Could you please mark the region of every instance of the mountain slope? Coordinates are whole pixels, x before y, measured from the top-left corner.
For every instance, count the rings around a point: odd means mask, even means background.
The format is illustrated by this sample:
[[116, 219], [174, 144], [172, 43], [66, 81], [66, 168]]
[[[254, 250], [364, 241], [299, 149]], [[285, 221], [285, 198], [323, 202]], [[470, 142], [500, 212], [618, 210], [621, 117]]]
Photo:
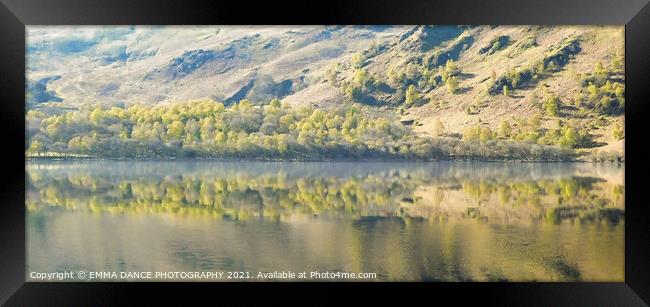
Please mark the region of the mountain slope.
[[[152, 103], [205, 98], [211, 98], [222, 101], [231, 98], [265, 100], [275, 96], [280, 98], [294, 92], [305, 84], [311, 76], [310, 71], [328, 60], [338, 58], [349, 52], [365, 47], [375, 41], [396, 35], [394, 29], [381, 27], [376, 29], [337, 27], [238, 27], [210, 28], [179, 27], [168, 29], [140, 27], [129, 32], [113, 34], [121, 30], [99, 28], [82, 38], [61, 43], [51, 43], [51, 29], [45, 28], [30, 28], [28, 63], [28, 76], [32, 81], [56, 75], [60, 78], [47, 84], [69, 104], [84, 104], [89, 100], [107, 102]], [[84, 45], [73, 49], [68, 45]]]
[[522, 142], [571, 147], [592, 157], [600, 153], [622, 155], [624, 147], [624, 75], [622, 66], [624, 39], [623, 27], [560, 26], [336, 26], [274, 27], [104, 27], [79, 29], [44, 27], [28, 27], [28, 107], [55, 114], [96, 104], [107, 106], [140, 104], [155, 105], [205, 98], [223, 102], [228, 106], [245, 99], [258, 106], [277, 98], [290, 106], [326, 108], [348, 104], [363, 104], [380, 111], [394, 113], [419, 136], [484, 141], [495, 139], [509, 139]]

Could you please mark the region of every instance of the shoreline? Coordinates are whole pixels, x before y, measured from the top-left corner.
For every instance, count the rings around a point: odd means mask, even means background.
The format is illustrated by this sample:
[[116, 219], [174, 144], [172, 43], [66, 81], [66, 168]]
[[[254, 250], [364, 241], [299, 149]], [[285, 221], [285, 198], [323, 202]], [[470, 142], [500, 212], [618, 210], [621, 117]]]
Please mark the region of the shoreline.
[[308, 163], [319, 163], [323, 162], [338, 163], [393, 163], [397, 162], [412, 163], [461, 162], [505, 163], [580, 163], [603, 164], [625, 164], [625, 160], [617, 161], [593, 161], [582, 159], [558, 160], [511, 160], [489, 159], [406, 159], [286, 159], [282, 160], [266, 159], [243, 159], [221, 158], [166, 158], [142, 159], [124, 158], [70, 157], [65, 158], [59, 157], [29, 157], [25, 156], [25, 162], [36, 161], [107, 161], [116, 162], [265, 162]]

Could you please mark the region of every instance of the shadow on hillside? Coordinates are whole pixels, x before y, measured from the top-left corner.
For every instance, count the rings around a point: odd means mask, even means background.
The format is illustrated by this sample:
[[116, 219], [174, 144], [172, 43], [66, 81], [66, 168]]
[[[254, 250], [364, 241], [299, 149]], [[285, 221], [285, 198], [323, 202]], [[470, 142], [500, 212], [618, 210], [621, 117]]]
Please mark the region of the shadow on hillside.
[[473, 87], [461, 87], [463, 88], [459, 88], [456, 92], [456, 94], [464, 94], [469, 92], [472, 88]]
[[471, 79], [475, 77], [476, 75], [472, 73], [469, 73], [463, 72], [457, 75], [458, 79], [462, 80]]

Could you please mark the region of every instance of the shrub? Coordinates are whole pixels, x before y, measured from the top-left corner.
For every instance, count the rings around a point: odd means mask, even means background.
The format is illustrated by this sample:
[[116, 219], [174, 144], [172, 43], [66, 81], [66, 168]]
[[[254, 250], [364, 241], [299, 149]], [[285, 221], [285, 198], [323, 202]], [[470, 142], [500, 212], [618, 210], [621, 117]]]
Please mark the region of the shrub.
[[509, 36], [498, 36], [490, 41], [487, 46], [484, 47], [479, 50], [479, 54], [483, 54], [488, 53], [486, 54], [490, 55], [498, 51], [503, 49], [509, 44], [510, 40]]
[[624, 131], [623, 127], [619, 124], [616, 124], [612, 133], [613, 133], [613, 137], [617, 140], [619, 140], [623, 138], [624, 136]]
[[503, 121], [500, 123], [499, 130], [499, 134], [498, 132], [499, 137], [503, 138], [507, 138], [510, 137], [512, 130], [508, 121]]
[[545, 111], [548, 116], [558, 116], [560, 108], [561, 108], [561, 100], [555, 95], [551, 95], [545, 99], [543, 103], [543, 107]]
[[414, 85], [409, 85], [409, 86], [405, 94], [406, 95], [405, 99], [405, 103], [406, 107], [409, 107], [420, 100], [420, 95], [416, 89]]
[[453, 76], [446, 79], [445, 83], [449, 92], [450, 93], [454, 94], [458, 92], [459, 88], [458, 86], [458, 82], [456, 78], [456, 77], [453, 77]]

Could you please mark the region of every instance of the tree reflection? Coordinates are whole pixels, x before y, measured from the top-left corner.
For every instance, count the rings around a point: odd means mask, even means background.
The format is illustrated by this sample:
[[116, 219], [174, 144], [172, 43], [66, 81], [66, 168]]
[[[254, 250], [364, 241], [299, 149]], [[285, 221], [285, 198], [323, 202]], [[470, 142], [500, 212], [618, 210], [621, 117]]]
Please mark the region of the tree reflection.
[[528, 166], [502, 169], [499, 165], [471, 164], [375, 164], [361, 165], [334, 163], [299, 164], [195, 163], [185, 164], [147, 162], [143, 163], [119, 163], [111, 164], [86, 162], [74, 164], [32, 164], [27, 167], [28, 183], [27, 208], [31, 211], [56, 209], [90, 212], [125, 213], [172, 213], [176, 215], [198, 215], [240, 220], [255, 218], [281, 220], [296, 215], [318, 216], [323, 215], [353, 218], [390, 216], [406, 219], [442, 220], [465, 219], [503, 223], [528, 223], [535, 222], [560, 223], [564, 221], [619, 223], [624, 220], [624, 184], [605, 176], [599, 177], [595, 174], [581, 174], [581, 169], [532, 169]]

